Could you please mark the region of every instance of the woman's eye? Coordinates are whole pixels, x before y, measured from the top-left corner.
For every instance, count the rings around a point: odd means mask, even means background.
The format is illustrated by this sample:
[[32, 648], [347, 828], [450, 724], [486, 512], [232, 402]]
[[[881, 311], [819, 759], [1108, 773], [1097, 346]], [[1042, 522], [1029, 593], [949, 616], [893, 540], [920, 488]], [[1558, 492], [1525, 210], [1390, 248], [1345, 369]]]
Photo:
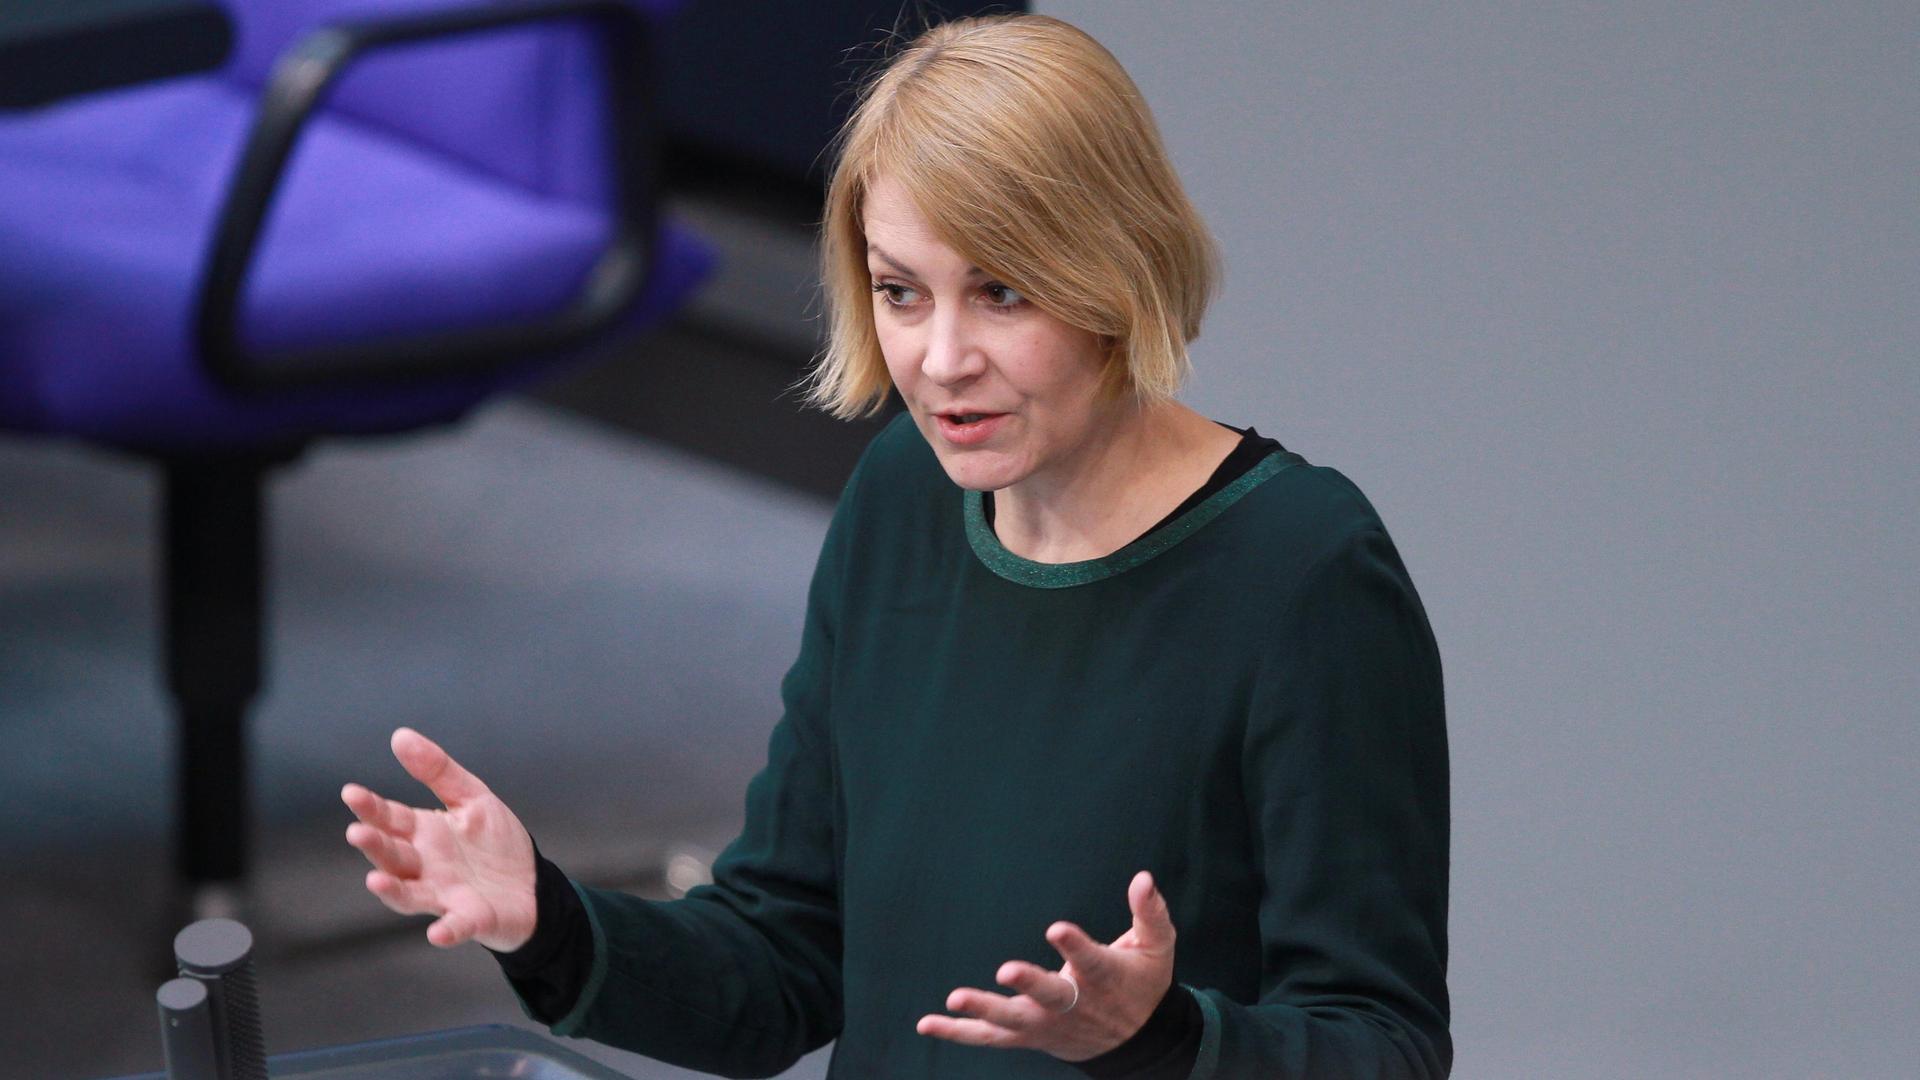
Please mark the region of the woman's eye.
[[912, 289], [906, 286], [894, 283], [882, 282], [875, 282], [872, 287], [874, 292], [883, 295], [887, 303], [893, 306], [909, 306], [918, 298], [918, 294]]
[[982, 293], [994, 307], [1008, 308], [1015, 307], [1024, 302], [1024, 297], [1017, 291], [1000, 283], [993, 283], [983, 286]]

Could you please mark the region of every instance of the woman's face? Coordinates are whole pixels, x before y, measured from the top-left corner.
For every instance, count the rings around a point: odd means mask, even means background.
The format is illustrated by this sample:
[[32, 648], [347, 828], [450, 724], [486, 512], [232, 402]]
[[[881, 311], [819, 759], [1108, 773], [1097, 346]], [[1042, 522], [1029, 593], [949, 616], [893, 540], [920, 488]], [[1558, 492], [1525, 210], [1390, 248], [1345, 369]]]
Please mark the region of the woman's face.
[[872, 185], [862, 206], [877, 335], [892, 381], [950, 478], [965, 489], [998, 491], [1026, 481], [1063, 479], [1109, 421], [1110, 405], [1102, 405], [1100, 386], [1105, 351], [1098, 336], [1064, 323], [975, 267], [937, 237], [902, 188], [883, 177]]

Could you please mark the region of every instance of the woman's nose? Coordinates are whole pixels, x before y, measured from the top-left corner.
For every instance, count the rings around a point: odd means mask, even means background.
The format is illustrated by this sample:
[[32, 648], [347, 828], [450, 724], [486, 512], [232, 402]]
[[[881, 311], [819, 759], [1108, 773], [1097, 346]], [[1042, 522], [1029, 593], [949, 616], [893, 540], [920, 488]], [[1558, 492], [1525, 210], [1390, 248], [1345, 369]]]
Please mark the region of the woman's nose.
[[931, 324], [921, 367], [925, 376], [939, 385], [952, 385], [978, 374], [985, 369], [985, 356], [972, 334], [963, 315], [936, 312]]

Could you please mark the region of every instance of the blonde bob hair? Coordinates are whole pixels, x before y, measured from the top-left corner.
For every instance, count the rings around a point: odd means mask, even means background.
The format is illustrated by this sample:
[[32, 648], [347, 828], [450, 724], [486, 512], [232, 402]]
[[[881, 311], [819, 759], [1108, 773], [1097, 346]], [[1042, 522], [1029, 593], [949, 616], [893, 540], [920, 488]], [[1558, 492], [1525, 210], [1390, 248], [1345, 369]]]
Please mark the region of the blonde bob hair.
[[933, 27], [906, 45], [867, 82], [841, 135], [828, 189], [819, 251], [829, 339], [807, 382], [807, 400], [843, 418], [879, 413], [892, 386], [877, 339], [861, 204], [880, 176], [899, 184], [940, 238], [960, 254], [1058, 319], [1105, 339], [1109, 350], [1103, 387], [1112, 398], [1131, 391], [1142, 404], [1171, 398], [1190, 369], [1188, 352], [1219, 277], [1217, 249], [1172, 168], [1148, 107], [1132, 80], [1107, 50], [1079, 29], [1049, 16], [1015, 15], [956, 20]]

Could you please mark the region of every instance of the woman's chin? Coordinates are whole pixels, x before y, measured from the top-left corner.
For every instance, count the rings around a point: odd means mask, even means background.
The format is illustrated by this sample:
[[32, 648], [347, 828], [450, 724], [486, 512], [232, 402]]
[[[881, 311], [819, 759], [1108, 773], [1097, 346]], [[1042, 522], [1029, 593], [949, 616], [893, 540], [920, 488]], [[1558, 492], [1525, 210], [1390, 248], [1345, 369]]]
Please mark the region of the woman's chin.
[[1007, 486], [1005, 482], [1000, 481], [986, 475], [970, 470], [947, 468], [947, 474], [952, 482], [962, 489], [985, 492], [996, 491]]
[[1005, 488], [1019, 479], [1019, 470], [999, 455], [973, 452], [947, 450], [935, 454], [952, 483], [964, 489], [978, 491], [995, 491]]

